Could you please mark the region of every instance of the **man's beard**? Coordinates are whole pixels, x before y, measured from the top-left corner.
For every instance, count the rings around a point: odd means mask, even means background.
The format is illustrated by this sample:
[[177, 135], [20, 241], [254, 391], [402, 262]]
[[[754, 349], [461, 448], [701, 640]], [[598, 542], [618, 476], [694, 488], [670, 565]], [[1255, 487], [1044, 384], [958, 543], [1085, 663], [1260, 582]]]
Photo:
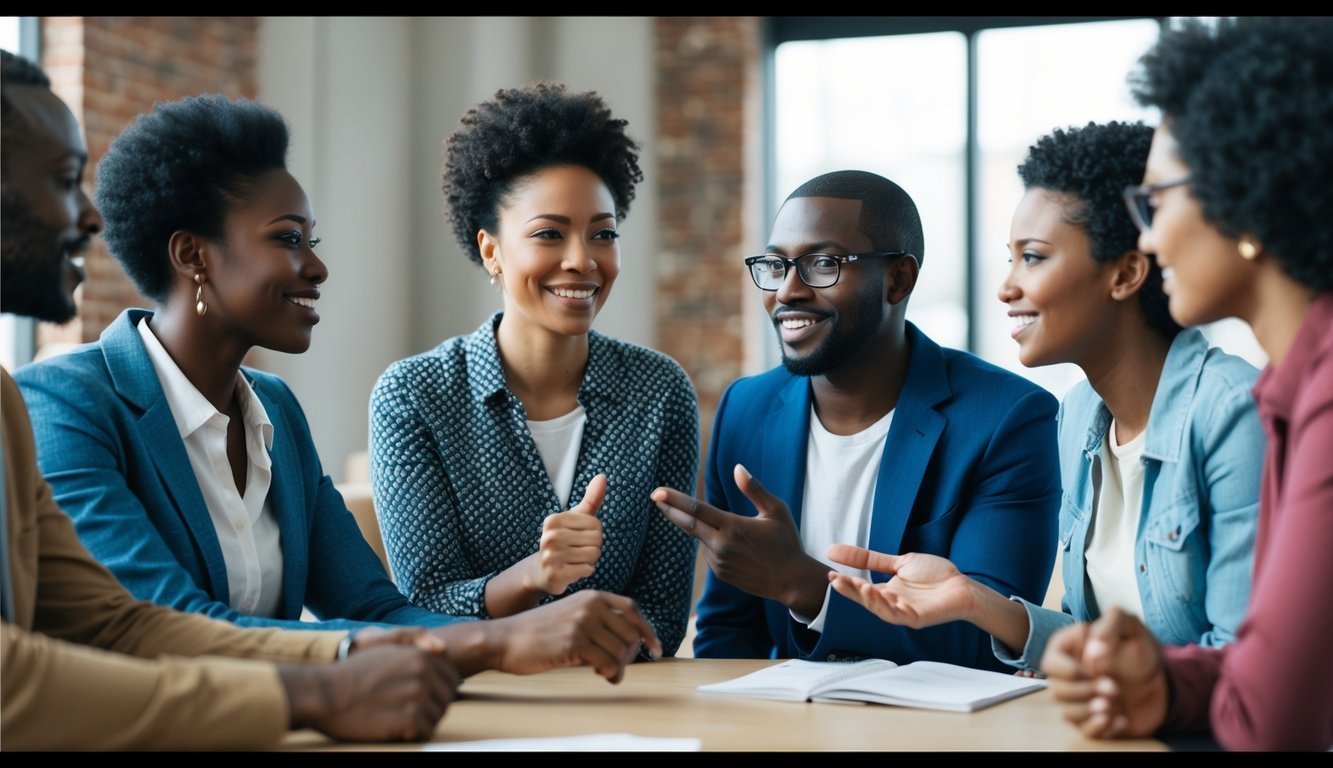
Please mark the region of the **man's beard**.
[[823, 342], [816, 348], [804, 356], [796, 357], [790, 355], [786, 346], [782, 343], [780, 322], [775, 322], [783, 364], [790, 373], [801, 376], [817, 376], [825, 374], [840, 367], [856, 354], [869, 338], [878, 331], [882, 317], [879, 308], [878, 287], [871, 285], [864, 295], [857, 297], [857, 305], [851, 308], [852, 314], [833, 313], [827, 316], [829, 330]]
[[53, 252], [54, 244], [61, 240], [59, 231], [46, 225], [33, 215], [27, 201], [10, 194], [0, 204], [0, 234], [3, 238], [3, 273], [0, 277], [0, 311], [33, 317], [38, 320], [64, 324], [75, 316], [77, 308], [66, 285], [65, 257], [86, 249], [87, 238], [64, 242], [57, 252]]

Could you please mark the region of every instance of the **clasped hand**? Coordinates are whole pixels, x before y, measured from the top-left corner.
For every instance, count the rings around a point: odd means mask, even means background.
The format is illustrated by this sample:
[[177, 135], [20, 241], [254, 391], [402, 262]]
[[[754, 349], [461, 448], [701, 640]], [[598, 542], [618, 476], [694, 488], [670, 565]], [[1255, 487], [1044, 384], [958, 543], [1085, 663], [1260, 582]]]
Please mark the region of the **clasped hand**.
[[1051, 637], [1041, 663], [1042, 671], [1047, 674], [1054, 697], [1060, 702], [1064, 718], [1091, 738], [1144, 737], [1153, 734], [1165, 721], [1169, 697], [1160, 644], [1140, 619], [1113, 607], [1091, 624], [1079, 623], [1063, 628]]

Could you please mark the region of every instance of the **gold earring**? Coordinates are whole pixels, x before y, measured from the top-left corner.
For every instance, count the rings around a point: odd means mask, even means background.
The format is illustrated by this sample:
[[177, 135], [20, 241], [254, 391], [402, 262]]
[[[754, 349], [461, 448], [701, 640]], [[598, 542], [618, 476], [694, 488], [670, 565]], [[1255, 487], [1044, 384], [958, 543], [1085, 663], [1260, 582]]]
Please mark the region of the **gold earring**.
[[202, 273], [195, 274], [195, 280], [197, 284], [196, 299], [196, 314], [201, 317], [205, 315], [208, 309], [207, 305], [202, 299], [202, 289], [204, 281]]
[[1254, 260], [1260, 253], [1258, 245], [1247, 237], [1242, 237], [1238, 244], [1238, 250], [1241, 257], [1248, 261]]

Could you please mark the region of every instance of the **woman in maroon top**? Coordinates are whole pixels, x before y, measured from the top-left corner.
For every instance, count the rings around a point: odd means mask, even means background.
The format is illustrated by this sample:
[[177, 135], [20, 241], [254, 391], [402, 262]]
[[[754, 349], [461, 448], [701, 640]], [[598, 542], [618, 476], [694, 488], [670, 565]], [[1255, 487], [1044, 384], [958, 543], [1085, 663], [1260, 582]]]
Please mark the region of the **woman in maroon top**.
[[1158, 255], [1173, 318], [1188, 326], [1236, 316], [1248, 323], [1270, 359], [1254, 390], [1269, 443], [1264, 461], [1251, 602], [1234, 642], [1221, 649], [1190, 646], [1162, 648], [1138, 620], [1113, 609], [1095, 623], [1071, 626], [1051, 639], [1042, 663], [1066, 717], [1090, 736], [1107, 737], [1207, 731], [1225, 748], [1327, 750], [1333, 743], [1333, 601], [1326, 595], [1333, 579], [1333, 269], [1333, 20], [1240, 18], [1209, 25], [1193, 23], [1165, 31], [1133, 80], [1138, 100], [1162, 110], [1142, 186], [1126, 190], [1126, 200], [1141, 231], [1140, 248]]

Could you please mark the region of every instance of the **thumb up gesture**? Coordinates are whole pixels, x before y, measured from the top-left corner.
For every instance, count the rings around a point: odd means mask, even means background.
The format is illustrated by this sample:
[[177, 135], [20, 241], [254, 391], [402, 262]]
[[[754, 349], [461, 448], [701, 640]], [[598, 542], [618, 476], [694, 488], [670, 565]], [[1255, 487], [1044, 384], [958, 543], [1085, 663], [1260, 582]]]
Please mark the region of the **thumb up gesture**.
[[533, 560], [528, 582], [531, 588], [555, 595], [564, 593], [572, 583], [593, 573], [601, 552], [603, 537], [602, 525], [597, 515], [605, 498], [608, 480], [606, 476], [599, 474], [591, 480], [581, 501], [570, 510], [548, 516], [544, 521], [538, 555]]

